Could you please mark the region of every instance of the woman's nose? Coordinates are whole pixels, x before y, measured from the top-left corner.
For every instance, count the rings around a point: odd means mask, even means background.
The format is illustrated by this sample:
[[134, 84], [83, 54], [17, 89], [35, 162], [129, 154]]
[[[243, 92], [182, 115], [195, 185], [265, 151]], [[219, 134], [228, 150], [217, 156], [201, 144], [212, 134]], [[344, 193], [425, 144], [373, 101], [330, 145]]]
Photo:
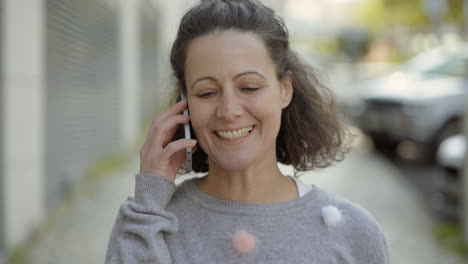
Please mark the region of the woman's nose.
[[233, 94], [227, 93], [223, 93], [221, 100], [216, 113], [217, 117], [220, 118], [230, 121], [234, 120], [242, 115], [242, 106], [239, 99]]

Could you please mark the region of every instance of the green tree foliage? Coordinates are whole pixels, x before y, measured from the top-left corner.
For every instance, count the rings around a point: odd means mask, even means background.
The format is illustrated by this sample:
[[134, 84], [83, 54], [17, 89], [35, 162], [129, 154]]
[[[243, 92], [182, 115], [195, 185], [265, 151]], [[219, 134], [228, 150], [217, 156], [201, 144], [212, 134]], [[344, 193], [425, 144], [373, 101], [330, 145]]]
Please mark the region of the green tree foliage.
[[[430, 22], [428, 17], [425, 13], [421, 3], [424, 0], [366, 0], [354, 10], [354, 20], [358, 23], [368, 28], [373, 31], [379, 31], [388, 27], [399, 25], [412, 29], [421, 29], [427, 27]], [[462, 23], [463, 0], [446, 0], [447, 6], [447, 11], [444, 17], [444, 21], [449, 22]]]

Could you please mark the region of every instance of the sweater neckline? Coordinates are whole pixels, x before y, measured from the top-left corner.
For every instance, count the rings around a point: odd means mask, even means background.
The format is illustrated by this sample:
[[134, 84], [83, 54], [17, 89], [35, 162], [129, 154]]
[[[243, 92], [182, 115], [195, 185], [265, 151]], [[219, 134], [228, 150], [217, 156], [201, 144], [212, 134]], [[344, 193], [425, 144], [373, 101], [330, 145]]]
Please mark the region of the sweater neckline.
[[293, 200], [278, 203], [268, 204], [238, 201], [226, 200], [219, 199], [209, 195], [200, 190], [195, 181], [195, 179], [190, 179], [183, 183], [181, 187], [185, 192], [189, 199], [201, 206], [202, 206], [213, 211], [220, 212], [225, 214], [248, 215], [281, 215], [290, 214], [291, 211], [302, 210], [309, 204], [311, 204], [318, 200], [320, 191], [315, 185], [311, 185], [311, 189], [304, 195]]

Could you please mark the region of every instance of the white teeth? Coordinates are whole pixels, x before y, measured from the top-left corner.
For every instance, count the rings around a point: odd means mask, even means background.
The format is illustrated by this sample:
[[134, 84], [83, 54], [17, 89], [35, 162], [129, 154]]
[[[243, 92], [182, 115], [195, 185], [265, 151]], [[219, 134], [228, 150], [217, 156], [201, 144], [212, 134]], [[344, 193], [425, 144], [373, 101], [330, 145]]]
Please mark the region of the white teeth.
[[234, 131], [216, 131], [217, 135], [218, 135], [222, 138], [229, 139], [236, 139], [245, 136], [251, 132], [253, 128], [253, 126], [249, 126], [251, 127], [248, 127]]

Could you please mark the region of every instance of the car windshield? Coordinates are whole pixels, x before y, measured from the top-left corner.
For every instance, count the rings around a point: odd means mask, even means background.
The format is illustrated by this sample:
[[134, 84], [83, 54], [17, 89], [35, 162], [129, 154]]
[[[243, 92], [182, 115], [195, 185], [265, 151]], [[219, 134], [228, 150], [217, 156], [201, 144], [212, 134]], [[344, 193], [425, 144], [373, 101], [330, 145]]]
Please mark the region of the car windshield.
[[444, 64], [446, 64], [449, 58], [449, 54], [441, 49], [437, 49], [421, 54], [411, 59], [402, 65], [402, 71], [412, 74], [424, 75], [434, 73], [434, 70], [437, 69], [443, 68]]
[[403, 72], [416, 75], [442, 75], [466, 78], [468, 77], [468, 57], [463, 48], [453, 49], [448, 49], [438, 48], [433, 50], [420, 54], [403, 64], [401, 68]]

